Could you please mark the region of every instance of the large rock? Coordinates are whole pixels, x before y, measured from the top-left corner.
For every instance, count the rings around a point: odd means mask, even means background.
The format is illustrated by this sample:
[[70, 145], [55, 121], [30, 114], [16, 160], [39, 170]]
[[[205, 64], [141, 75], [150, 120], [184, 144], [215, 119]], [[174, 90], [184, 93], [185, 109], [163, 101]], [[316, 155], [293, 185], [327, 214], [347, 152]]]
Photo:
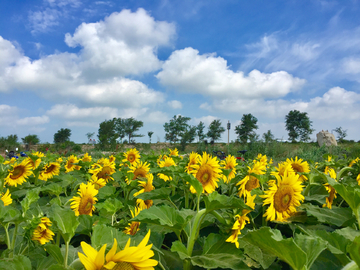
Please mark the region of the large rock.
[[325, 144], [327, 146], [333, 146], [331, 145], [337, 146], [337, 142], [334, 135], [331, 133], [327, 131], [322, 130], [322, 131], [317, 134], [317, 141], [320, 147], [324, 145]]

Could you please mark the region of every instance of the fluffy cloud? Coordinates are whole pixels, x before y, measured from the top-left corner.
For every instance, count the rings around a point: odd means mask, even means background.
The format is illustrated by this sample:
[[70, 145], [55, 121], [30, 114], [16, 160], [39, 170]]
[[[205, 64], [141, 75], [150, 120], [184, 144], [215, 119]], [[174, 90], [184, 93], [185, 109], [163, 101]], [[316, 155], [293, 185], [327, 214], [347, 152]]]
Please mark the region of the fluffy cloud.
[[251, 71], [247, 76], [242, 72], [234, 72], [230, 70], [225, 59], [218, 57], [214, 54], [199, 55], [198, 51], [192, 48], [187, 48], [182, 50], [174, 51], [167, 61], [164, 63], [163, 68], [156, 76], [160, 81], [164, 85], [185, 93], [197, 93], [215, 98], [230, 98], [234, 99], [243, 98], [247, 99], [258, 98], [275, 98], [282, 97], [293, 91], [298, 90], [306, 81], [302, 79], [296, 78], [284, 71], [280, 71], [266, 74], [256, 70]]
[[168, 104], [170, 108], [175, 109], [181, 109], [182, 107], [182, 103], [180, 101], [176, 100], [171, 100], [173, 101], [169, 101]]
[[59, 24], [59, 19], [61, 15], [61, 14], [58, 10], [50, 8], [46, 8], [45, 10], [41, 11], [36, 11], [34, 12], [30, 11], [29, 14], [28, 18], [29, 20], [30, 26], [32, 29], [32, 33], [43, 32], [50, 30], [48, 29]]
[[17, 125], [24, 126], [34, 126], [41, 125], [45, 124], [49, 122], [49, 117], [47, 116], [39, 116], [37, 117], [27, 117], [20, 119], [19, 118], [16, 122]]
[[73, 120], [76, 119], [82, 119], [86, 118], [93, 119], [93, 118], [100, 119], [104, 118], [104, 119], [108, 118], [110, 119], [114, 117], [117, 117], [118, 113], [118, 110], [114, 108], [106, 107], [79, 108], [76, 105], [72, 104], [59, 104], [54, 106], [49, 110], [47, 112], [48, 115], [53, 116], [58, 118], [69, 119]]

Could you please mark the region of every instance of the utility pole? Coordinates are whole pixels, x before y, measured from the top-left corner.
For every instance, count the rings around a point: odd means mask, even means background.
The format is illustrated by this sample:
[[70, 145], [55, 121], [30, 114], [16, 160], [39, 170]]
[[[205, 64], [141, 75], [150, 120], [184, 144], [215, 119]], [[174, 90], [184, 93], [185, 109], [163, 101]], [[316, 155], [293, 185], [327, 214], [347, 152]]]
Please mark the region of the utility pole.
[[231, 126], [229, 119], [227, 124], [228, 134], [228, 141], [227, 145], [229, 146], [229, 133]]

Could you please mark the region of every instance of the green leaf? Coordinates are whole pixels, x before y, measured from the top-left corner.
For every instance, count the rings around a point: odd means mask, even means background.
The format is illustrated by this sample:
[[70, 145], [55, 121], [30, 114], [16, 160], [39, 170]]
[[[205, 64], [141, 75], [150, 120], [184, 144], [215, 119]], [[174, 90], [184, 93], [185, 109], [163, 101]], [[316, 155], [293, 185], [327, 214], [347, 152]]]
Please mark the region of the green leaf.
[[[148, 209], [143, 210], [135, 217], [130, 220], [133, 221], [137, 221], [152, 224], [160, 225], [170, 229], [176, 233], [179, 234], [182, 229], [183, 229], [193, 216], [191, 213], [177, 210], [169, 206], [165, 205], [163, 206], [153, 206]], [[182, 216], [185, 215], [185, 219], [184, 216]]]
[[350, 256], [356, 263], [359, 268], [360, 268], [360, 236], [359, 236], [354, 239], [354, 241], [348, 247], [347, 251], [349, 252]]
[[333, 206], [332, 209], [324, 208], [309, 204], [304, 204], [300, 207], [306, 210], [306, 211], [308, 215], [316, 217], [319, 222], [329, 224], [335, 225], [339, 227], [343, 226], [345, 223], [350, 222], [353, 218], [352, 212], [351, 209], [347, 208], [340, 208]]
[[51, 194], [53, 194], [57, 196], [58, 196], [62, 193], [63, 189], [64, 188], [60, 185], [56, 183], [52, 183], [48, 185], [47, 185], [42, 188], [42, 191], [47, 192]]
[[244, 254], [246, 254], [250, 258], [255, 261], [259, 263], [265, 269], [269, 268], [273, 263], [277, 257], [271, 253], [268, 252], [255, 245], [249, 243], [240, 239], [239, 240], [239, 247], [243, 249], [244, 249]]
[[13, 270], [31, 270], [32, 268], [30, 259], [28, 257], [21, 255], [17, 255], [13, 257], [15, 258], [9, 259], [2, 259], [0, 262], [0, 269]]
[[125, 243], [129, 238], [129, 236], [115, 228], [106, 226], [107, 225], [101, 224], [103, 225], [96, 225], [93, 229], [93, 233], [91, 237], [91, 245], [97, 250], [98, 250], [105, 244], [107, 244], [107, 247], [112, 247], [114, 242], [114, 238], [116, 238], [118, 242], [118, 244]]
[[182, 173], [178, 175], [182, 178], [192, 186], [196, 191], [198, 198], [203, 192], [203, 187], [202, 185], [193, 175], [185, 173]]
[[78, 217], [79, 223], [79, 225], [76, 230], [76, 233], [79, 234], [91, 235], [93, 225], [94, 221], [94, 216], [85, 215], [81, 215]]
[[55, 264], [57, 265], [53, 265], [48, 268], [48, 270], [69, 270], [63, 266], [65, 265], [59, 264]]
[[3, 224], [10, 222], [14, 222], [16, 221], [20, 218], [21, 214], [20, 211], [10, 205], [6, 206], [4, 206], [4, 204], [2, 200], [0, 200], [0, 223], [4, 223]]
[[173, 252], [177, 252], [177, 253], [182, 261], [183, 260], [190, 258], [187, 253], [187, 249], [184, 245], [184, 244], [179, 241], [175, 241], [172, 243], [171, 250]]
[[46, 244], [45, 246], [44, 244], [44, 249], [60, 264], [64, 263], [64, 259], [60, 249], [59, 246], [52, 244]]
[[252, 210], [249, 206], [248, 207], [242, 199], [232, 196], [230, 197], [225, 195], [221, 195], [216, 192], [214, 192], [204, 197], [204, 201], [206, 206], [206, 211], [209, 212], [215, 210], [226, 208], [227, 209], [237, 209], [240, 211], [244, 209]]
[[236, 256], [232, 254], [228, 254], [223, 253], [219, 254], [209, 254], [191, 257], [191, 261], [193, 265], [199, 266], [208, 269], [226, 268], [230, 269], [239, 270], [246, 269], [250, 269], [247, 265]]
[[110, 198], [101, 203], [99, 203], [95, 206], [99, 209], [104, 209], [109, 212], [113, 214], [114, 214], [122, 208], [124, 207], [124, 206], [121, 201], [115, 198]]
[[149, 192], [145, 192], [138, 195], [134, 198], [138, 198], [144, 200], [148, 200], [163, 199], [167, 199], [169, 196], [171, 192], [171, 189], [165, 187], [161, 188], [155, 189]]
[[112, 186], [105, 186], [100, 189], [99, 188], [99, 192], [97, 196], [100, 200], [105, 199], [110, 197], [114, 197], [113, 196], [116, 192], [116, 188]]
[[312, 265], [317, 258], [321, 253], [321, 252], [327, 248], [327, 243], [320, 238], [321, 237], [316, 237], [308, 236], [301, 234], [296, 234], [295, 237], [295, 241], [298, 246], [306, 253], [307, 257], [307, 264], [306, 262], [307, 269], [310, 269]]
[[39, 193], [40, 189], [39, 188], [35, 188], [35, 189], [28, 190], [25, 198], [21, 201], [21, 205], [23, 210], [23, 215], [25, 215], [25, 214], [30, 207], [30, 205], [34, 202], [36, 202], [39, 198]]
[[67, 242], [71, 240], [71, 239], [75, 234], [75, 232], [79, 224], [78, 218], [76, 217], [74, 212], [70, 209], [65, 209], [55, 204], [53, 204], [50, 211], [49, 215], [52, 220], [53, 220], [57, 227], [60, 231], [66, 243]]
[[297, 270], [303, 269], [307, 262], [307, 256], [305, 252], [298, 246], [292, 238], [284, 239], [279, 230], [273, 230], [268, 227], [263, 227], [258, 230], [253, 231], [249, 231], [242, 239], [254, 245], [258, 246], [262, 249], [268, 251], [287, 263], [293, 268]]

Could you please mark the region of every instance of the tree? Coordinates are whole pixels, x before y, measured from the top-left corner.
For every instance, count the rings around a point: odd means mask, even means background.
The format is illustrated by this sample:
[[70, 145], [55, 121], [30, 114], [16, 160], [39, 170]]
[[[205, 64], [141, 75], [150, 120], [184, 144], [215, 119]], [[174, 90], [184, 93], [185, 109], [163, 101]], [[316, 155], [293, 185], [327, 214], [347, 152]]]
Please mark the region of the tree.
[[37, 135], [34, 134], [30, 135], [30, 134], [28, 135], [23, 138], [21, 138], [22, 141], [25, 145], [26, 143], [26, 149], [29, 150], [31, 145], [34, 145], [39, 143], [40, 141]]
[[311, 128], [312, 124], [306, 112], [301, 112], [296, 110], [292, 110], [286, 115], [285, 120], [286, 130], [288, 131], [289, 141], [290, 139], [293, 143], [294, 142], [298, 139], [303, 142], [308, 141], [310, 138], [309, 134], [310, 135], [315, 130]]
[[108, 146], [115, 147], [116, 145], [116, 139], [118, 138], [118, 134], [116, 132], [116, 124], [117, 120], [118, 119], [114, 118], [110, 120], [106, 120], [100, 123], [98, 133], [99, 146], [103, 148], [105, 148], [110, 147]]
[[88, 141], [90, 141], [90, 140], [95, 134], [95, 132], [91, 132], [93, 133], [89, 132], [87, 133], [86, 134]]
[[199, 142], [203, 141], [206, 137], [205, 132], [204, 134], [205, 125], [201, 120], [199, 124], [198, 124], [196, 128], [197, 130], [197, 135], [199, 139]]
[[119, 140], [120, 138], [120, 143], [122, 143], [124, 137], [126, 136], [125, 131], [125, 119], [119, 118], [113, 118], [114, 123], [115, 127], [114, 126], [115, 132], [118, 136]]
[[337, 133], [337, 137], [340, 142], [342, 142], [347, 135], [347, 130], [343, 130], [342, 127], [338, 127], [333, 130]]
[[256, 117], [255, 117], [251, 114], [243, 114], [241, 121], [241, 123], [235, 127], [235, 132], [237, 135], [239, 140], [243, 143], [247, 143], [249, 139], [251, 141], [258, 138], [254, 130], [258, 129], [257, 121], [258, 121]]
[[223, 127], [221, 127], [221, 121], [220, 119], [216, 119], [211, 122], [208, 128], [207, 137], [212, 139], [214, 142], [221, 138], [221, 134], [225, 132], [225, 128]]
[[61, 128], [61, 129], [57, 131], [54, 135], [54, 143], [62, 143], [70, 141], [71, 131], [70, 129], [66, 128]]
[[151, 138], [154, 132], [150, 131], [148, 132], [149, 140], [150, 145], [151, 143]]
[[265, 133], [263, 133], [263, 136], [262, 136], [265, 143], [269, 143], [274, 141], [275, 139], [274, 135], [272, 134], [271, 130], [269, 130]]
[[129, 143], [133, 142], [132, 138], [138, 137], [142, 137], [145, 135], [140, 134], [136, 134], [137, 131], [142, 127], [143, 127], [143, 122], [139, 120], [137, 120], [132, 117], [131, 118], [127, 118], [123, 120], [124, 130], [125, 135], [127, 135]]
[[188, 130], [189, 126], [187, 123], [191, 118], [187, 117], [184, 117], [180, 115], [176, 116], [176, 114], [170, 121], [164, 124], [165, 135], [165, 139], [166, 141], [170, 141], [170, 143], [175, 143], [179, 141], [183, 136], [184, 133]]

